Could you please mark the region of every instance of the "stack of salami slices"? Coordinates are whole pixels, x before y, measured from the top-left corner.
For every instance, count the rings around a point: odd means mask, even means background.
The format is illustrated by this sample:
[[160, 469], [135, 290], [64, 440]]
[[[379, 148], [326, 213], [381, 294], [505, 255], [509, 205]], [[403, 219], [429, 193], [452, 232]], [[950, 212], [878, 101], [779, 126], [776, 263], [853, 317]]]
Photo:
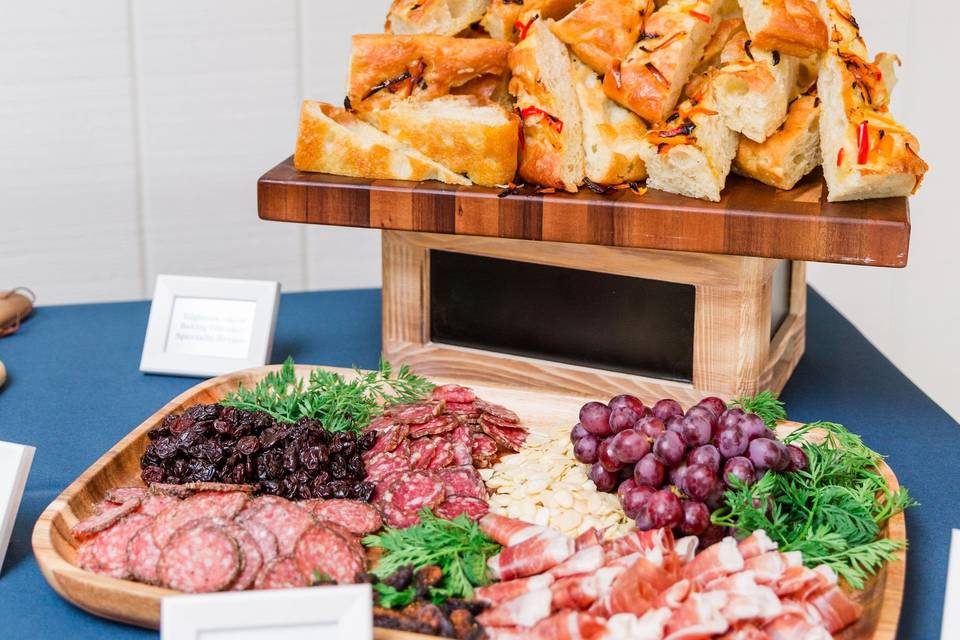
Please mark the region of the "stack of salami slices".
[[343, 584], [354, 583], [367, 568], [367, 559], [358, 537], [382, 528], [381, 517], [371, 505], [355, 500], [309, 500], [295, 503], [276, 496], [251, 497], [249, 486], [208, 483], [188, 485], [153, 485], [148, 489], [135, 487], [112, 489], [95, 508], [96, 514], [76, 524], [71, 533], [80, 541], [75, 562], [81, 568], [112, 577], [132, 580], [191, 593], [237, 590], [299, 587], [328, 582]]
[[388, 406], [382, 416], [371, 423], [364, 431], [375, 431], [378, 435], [375, 445], [363, 454], [368, 480], [376, 485], [372, 500], [390, 526], [403, 528], [419, 523], [418, 511], [429, 507], [440, 517], [452, 519], [463, 513], [475, 521], [488, 512], [486, 490], [476, 468], [490, 467], [502, 450], [519, 451], [528, 433], [520, 424], [518, 416], [507, 408], [480, 400], [471, 389], [455, 385], [435, 387], [430, 401]]

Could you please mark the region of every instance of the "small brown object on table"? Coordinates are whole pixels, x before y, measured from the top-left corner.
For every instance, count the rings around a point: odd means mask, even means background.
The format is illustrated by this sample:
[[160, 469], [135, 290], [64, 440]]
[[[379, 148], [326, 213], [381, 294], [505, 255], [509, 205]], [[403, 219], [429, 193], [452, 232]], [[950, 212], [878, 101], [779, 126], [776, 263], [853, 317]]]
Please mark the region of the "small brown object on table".
[[[267, 373], [280, 367], [273, 366], [250, 369], [208, 380], [181, 394], [131, 432], [73, 482], [41, 515], [34, 528], [32, 543], [37, 562], [50, 585], [63, 597], [75, 605], [95, 615], [147, 628], [159, 628], [160, 599], [175, 592], [153, 586], [111, 578], [82, 570], [74, 564], [77, 542], [69, 531], [79, 520], [91, 514], [93, 506], [110, 488], [139, 485], [139, 459], [147, 443], [147, 432], [171, 412], [180, 412], [192, 404], [216, 402], [238, 386], [238, 382], [251, 387]], [[862, 619], [836, 636], [842, 640], [891, 640], [895, 638], [902, 600], [905, 569], [905, 554], [901, 552], [898, 560], [887, 564], [854, 598], [864, 606]], [[568, 423], [583, 403], [584, 397], [474, 384], [469, 378], [455, 381], [470, 386], [484, 399], [516, 409], [524, 425], [534, 431]], [[907, 537], [903, 513], [890, 518], [885, 534], [889, 538], [902, 541]], [[380, 640], [412, 640], [426, 636], [377, 628], [374, 635]], [[890, 468], [883, 464], [882, 470], [892, 490], [900, 486]], [[305, 376], [313, 367], [297, 366], [298, 376]], [[347, 376], [355, 375], [353, 371], [333, 369]], [[780, 427], [787, 430], [798, 425], [786, 423]], [[643, 397], [644, 402], [651, 402], [657, 398]]]

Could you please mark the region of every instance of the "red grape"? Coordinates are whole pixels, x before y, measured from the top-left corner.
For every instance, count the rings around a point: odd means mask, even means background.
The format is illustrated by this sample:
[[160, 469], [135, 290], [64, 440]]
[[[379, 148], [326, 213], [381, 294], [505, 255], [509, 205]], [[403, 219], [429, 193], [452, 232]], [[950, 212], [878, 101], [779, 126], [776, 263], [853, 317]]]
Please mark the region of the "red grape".
[[577, 423], [572, 429], [570, 434], [571, 442], [575, 444], [576, 442], [589, 433], [580, 423]]
[[718, 421], [719, 423], [719, 428], [725, 428], [739, 424], [740, 419], [745, 413], [741, 408], [737, 407], [729, 408], [721, 414]]
[[809, 464], [808, 457], [802, 449], [794, 445], [787, 445], [787, 448], [790, 459], [790, 463], [786, 470], [793, 471], [805, 470]]
[[611, 414], [610, 408], [606, 405], [599, 402], [588, 402], [580, 410], [579, 416], [580, 422], [585, 429], [591, 433], [604, 438], [612, 433], [609, 422]]
[[676, 400], [668, 399], [664, 399], [659, 401], [653, 406], [652, 411], [655, 416], [666, 422], [668, 418], [675, 415], [678, 416], [683, 416], [683, 410], [681, 406]]
[[670, 469], [668, 473], [669, 477], [669, 483], [672, 484], [682, 491], [684, 491], [684, 478], [688, 470], [688, 466], [686, 462], [682, 462], [682, 463]]
[[592, 434], [587, 434], [578, 440], [574, 445], [573, 451], [576, 459], [581, 462], [587, 464], [593, 464], [599, 460], [599, 448], [601, 444], [601, 440], [596, 436]]
[[681, 532], [687, 535], [697, 535], [703, 533], [710, 524], [710, 511], [704, 503], [690, 500], [682, 502], [683, 517], [679, 525]]
[[632, 409], [638, 416], [642, 416], [645, 414], [646, 408], [640, 400], [634, 396], [625, 394], [613, 397], [608, 404], [611, 410], [615, 410], [618, 408], [624, 407]]
[[628, 518], [636, 520], [640, 512], [649, 502], [650, 497], [657, 492], [654, 488], [647, 486], [636, 486], [621, 497], [621, 505]]
[[698, 464], [706, 466], [715, 474], [719, 471], [721, 463], [721, 452], [713, 445], [707, 444], [698, 447], [694, 449], [687, 455], [687, 464]]
[[640, 419], [641, 414], [636, 413], [631, 407], [618, 407], [612, 410], [609, 421], [611, 431], [616, 434], [627, 429], [633, 428], [634, 424]]
[[607, 471], [599, 462], [593, 464], [590, 469], [589, 476], [599, 491], [606, 492], [610, 492], [615, 488], [618, 475]]
[[712, 431], [718, 426], [718, 416], [714, 414], [711, 410], [703, 406], [697, 405], [688, 410], [684, 417], [690, 418], [695, 416], [704, 418], [709, 425]]
[[661, 433], [667, 429], [663, 421], [655, 416], [650, 415], [642, 417], [636, 424], [634, 428], [640, 430], [649, 438], [655, 438]]
[[769, 438], [774, 436], [773, 432], [769, 429], [760, 417], [752, 413], [747, 413], [740, 418], [739, 425], [749, 442], [759, 438]]
[[650, 445], [646, 437], [638, 431], [628, 429], [617, 434], [612, 439], [611, 451], [620, 462], [627, 464], [634, 464], [647, 454], [650, 450]]
[[771, 469], [775, 471], [783, 470], [790, 463], [790, 456], [783, 444], [775, 440], [767, 438], [759, 438], [752, 441], [749, 446], [749, 457], [751, 461], [756, 469]]
[[666, 430], [675, 432], [679, 434], [682, 432], [683, 416], [676, 416], [676, 415], [668, 418], [665, 423]]
[[689, 465], [683, 479], [683, 489], [685, 493], [695, 500], [705, 500], [715, 488], [717, 484], [717, 480], [716, 476], [709, 468], [704, 465], [698, 464]]
[[599, 464], [609, 472], [616, 473], [622, 469], [623, 464], [616, 456], [613, 449], [613, 439], [609, 438], [601, 442], [598, 451]]
[[724, 495], [727, 488], [724, 483], [723, 483], [718, 480], [714, 489], [703, 502], [712, 510], [716, 509], [723, 505], [724, 501]]
[[716, 436], [715, 441], [721, 455], [726, 458], [730, 458], [742, 455], [747, 449], [749, 442], [739, 425], [732, 425], [719, 430]]
[[645, 485], [653, 487], [659, 487], [663, 484], [664, 476], [664, 466], [651, 454], [649, 453], [639, 460], [634, 467], [634, 479], [637, 485]]
[[622, 504], [625, 494], [637, 487], [637, 484], [633, 478], [629, 478], [620, 482], [617, 488], [617, 492], [618, 498]]
[[737, 456], [726, 461], [723, 471], [723, 478], [728, 486], [733, 486], [729, 478], [733, 476], [743, 483], [750, 485], [755, 481], [755, 468], [748, 458], [741, 456]]
[[660, 490], [649, 497], [646, 506], [651, 520], [655, 527], [660, 528], [673, 528], [680, 524], [683, 516], [683, 511], [678, 497], [672, 492], [668, 490]]
[[683, 420], [681, 434], [682, 438], [687, 445], [691, 447], [701, 446], [710, 442], [712, 434], [712, 428], [711, 423], [707, 419], [700, 415], [692, 415], [689, 413]]
[[646, 500], [639, 508], [636, 512], [635, 518], [635, 525], [638, 530], [643, 531], [647, 531], [656, 528], [650, 515], [649, 504], [652, 494]]
[[672, 431], [665, 431], [656, 438], [653, 445], [653, 453], [657, 460], [668, 466], [675, 466], [683, 457], [686, 449], [684, 444], [679, 435]]
[[702, 399], [698, 404], [698, 406], [704, 406], [713, 412], [715, 416], [719, 417], [727, 408], [726, 404], [722, 399], [712, 396]]

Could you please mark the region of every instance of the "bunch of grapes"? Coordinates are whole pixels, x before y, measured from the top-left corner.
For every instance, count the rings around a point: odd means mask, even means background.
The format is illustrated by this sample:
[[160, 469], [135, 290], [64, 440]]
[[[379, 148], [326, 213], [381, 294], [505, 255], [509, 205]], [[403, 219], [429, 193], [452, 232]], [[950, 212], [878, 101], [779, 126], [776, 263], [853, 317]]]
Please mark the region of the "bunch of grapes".
[[736, 407], [729, 408], [720, 398], [707, 397], [685, 412], [676, 400], [664, 399], [649, 408], [632, 395], [618, 395], [608, 403], [590, 402], [581, 407], [578, 424], [571, 431], [575, 457], [581, 462], [591, 465], [589, 476], [599, 490], [617, 493], [625, 513], [641, 531], [668, 526], [680, 535], [698, 535], [703, 548], [724, 537], [724, 529], [711, 524], [710, 513], [722, 504], [724, 492], [734, 478], [749, 485], [768, 472], [783, 472], [806, 468], [808, 461], [801, 448], [781, 443], [760, 417]]

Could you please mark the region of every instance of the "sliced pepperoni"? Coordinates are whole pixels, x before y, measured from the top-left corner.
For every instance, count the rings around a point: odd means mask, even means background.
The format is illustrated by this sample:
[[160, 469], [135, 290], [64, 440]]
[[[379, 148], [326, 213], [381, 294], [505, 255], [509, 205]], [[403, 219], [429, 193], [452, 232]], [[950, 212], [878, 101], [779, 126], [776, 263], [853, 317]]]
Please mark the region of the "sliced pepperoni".
[[450, 415], [442, 415], [427, 422], [410, 426], [409, 438], [418, 438], [429, 435], [440, 435], [454, 430], [460, 423], [456, 416]]
[[167, 509], [158, 515], [153, 526], [153, 535], [159, 547], [164, 548], [180, 527], [198, 518], [207, 517], [217, 517], [231, 520], [241, 512], [250, 500], [247, 494], [240, 492], [202, 492], [191, 496], [178, 504]]
[[391, 483], [389, 504], [398, 511], [411, 512], [417, 512], [423, 508], [433, 508], [442, 502], [444, 498], [444, 491], [443, 484], [438, 475], [432, 472], [415, 471], [402, 474]]
[[297, 540], [308, 528], [314, 524], [314, 519], [310, 512], [292, 502], [265, 504], [249, 516], [269, 529], [276, 536], [279, 554], [284, 555], [292, 553]]
[[279, 555], [277, 540], [275, 535], [265, 526], [254, 519], [248, 519], [237, 523], [249, 532], [259, 547], [262, 558], [265, 563], [271, 561]]
[[278, 589], [308, 587], [310, 583], [300, 570], [293, 556], [278, 556], [263, 566], [255, 581], [254, 588], [259, 590], [268, 589]]
[[472, 389], [454, 384], [439, 386], [434, 388], [431, 395], [432, 399], [438, 401], [443, 401], [449, 403], [472, 403], [476, 400], [476, 396]]
[[146, 488], [141, 487], [120, 487], [106, 490], [104, 497], [107, 500], [114, 503], [121, 504], [133, 498], [145, 499], [147, 492]]
[[92, 551], [95, 565], [89, 570], [105, 575], [121, 579], [125, 579], [130, 577], [127, 559], [127, 551], [130, 540], [143, 528], [149, 525], [154, 519], [142, 514], [131, 513], [101, 533], [92, 541], [93, 545]]
[[337, 499], [332, 499], [313, 506], [311, 511], [318, 520], [327, 520], [341, 525], [354, 535], [361, 536], [378, 531], [382, 526], [382, 520], [377, 511], [367, 503], [355, 500]]
[[306, 530], [297, 542], [294, 553], [297, 565], [302, 573], [310, 583], [320, 582], [328, 578], [339, 584], [351, 584], [357, 582], [357, 575], [364, 571], [365, 567], [357, 563], [357, 559], [346, 540], [340, 535], [322, 524], [317, 524]]
[[204, 593], [224, 590], [232, 584], [241, 570], [242, 560], [237, 542], [222, 528], [209, 523], [196, 526], [183, 527], [173, 535], [162, 550], [158, 573], [162, 586], [189, 593]]
[[134, 512], [140, 505], [140, 497], [132, 497], [116, 507], [105, 507], [101, 513], [91, 516], [77, 523], [71, 531], [75, 538], [82, 539], [104, 531], [117, 523], [126, 516]]
[[145, 583], [155, 585], [159, 584], [158, 566], [162, 550], [157, 546], [152, 533], [152, 527], [144, 526], [129, 541], [127, 549], [127, 561], [129, 573], [135, 580]]
[[438, 472], [444, 487], [444, 491], [447, 498], [454, 496], [470, 497], [486, 501], [488, 495], [481, 477], [477, 471], [471, 466], [463, 466], [444, 469]]
[[465, 515], [470, 519], [475, 521], [478, 520], [489, 512], [489, 504], [484, 500], [472, 497], [462, 496], [450, 496], [434, 510], [435, 513], [438, 517], [449, 520], [453, 520], [460, 515]]

